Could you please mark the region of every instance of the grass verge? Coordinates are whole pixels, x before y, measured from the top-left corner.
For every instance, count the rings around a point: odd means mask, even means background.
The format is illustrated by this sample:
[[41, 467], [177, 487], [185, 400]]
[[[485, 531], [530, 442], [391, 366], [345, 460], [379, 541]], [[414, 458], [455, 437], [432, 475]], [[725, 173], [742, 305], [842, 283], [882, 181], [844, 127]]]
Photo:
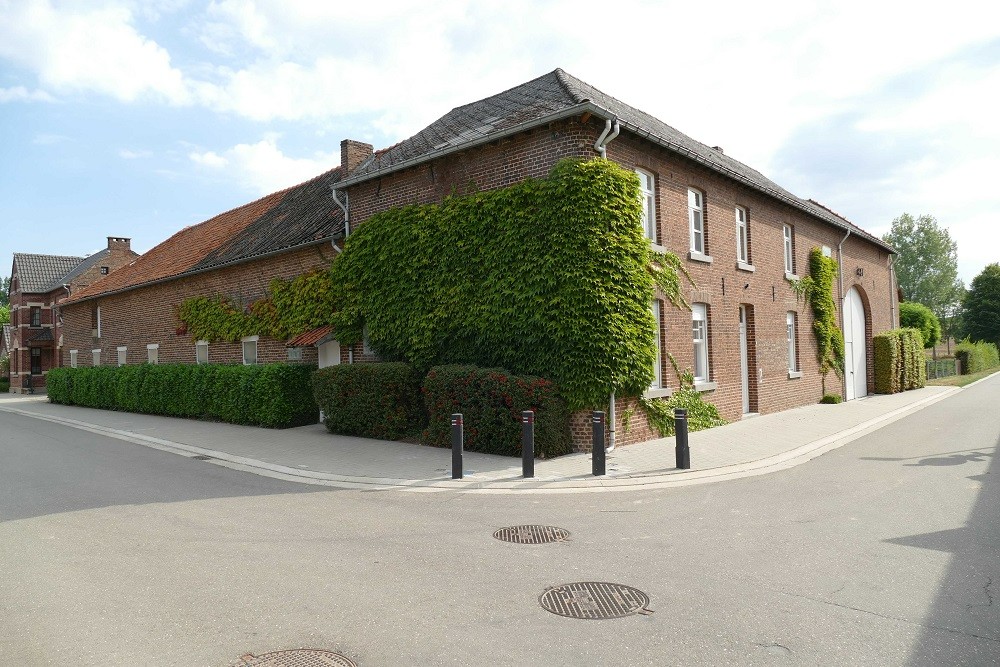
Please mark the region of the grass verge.
[[1000, 372], [1000, 367], [991, 369], [968, 375], [958, 375], [935, 379], [927, 379], [927, 386], [953, 386], [962, 387], [995, 373]]

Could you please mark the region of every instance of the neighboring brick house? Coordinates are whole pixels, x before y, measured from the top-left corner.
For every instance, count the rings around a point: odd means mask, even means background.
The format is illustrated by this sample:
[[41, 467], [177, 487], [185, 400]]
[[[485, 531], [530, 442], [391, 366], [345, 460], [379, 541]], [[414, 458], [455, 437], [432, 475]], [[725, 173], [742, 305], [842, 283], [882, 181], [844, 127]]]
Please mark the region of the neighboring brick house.
[[[336, 187], [348, 209], [348, 226], [356, 226], [379, 211], [406, 204], [436, 202], [455, 192], [498, 188], [532, 177], [545, 177], [558, 160], [569, 157], [592, 158], [600, 154], [638, 173], [642, 187], [645, 232], [651, 243], [680, 255], [697, 286], [686, 293], [694, 312], [680, 311], [659, 297], [650, 305], [660, 326], [658, 346], [696, 374], [698, 386], [729, 420], [817, 402], [822, 393], [810, 307], [798, 299], [786, 278], [807, 275], [810, 248], [820, 247], [840, 263], [835, 299], [846, 306], [839, 315], [847, 338], [848, 370], [844, 384], [831, 372], [826, 389], [849, 399], [866, 395], [873, 386], [871, 335], [898, 325], [891, 247], [818, 203], [795, 196], [718, 148], [701, 144], [660, 121], [558, 70], [489, 98], [457, 108], [409, 139], [374, 154], [367, 145], [348, 141], [341, 144], [359, 164]], [[651, 396], [666, 396], [678, 385], [665, 355], [661, 353]], [[643, 419], [633, 417], [627, 437], [618, 425], [618, 445], [656, 437]], [[587, 414], [574, 415], [574, 441], [585, 449], [591, 433]], [[619, 399], [614, 406], [618, 415], [635, 404]]]
[[15, 253], [11, 273], [10, 296], [11, 317], [9, 346], [11, 391], [16, 393], [26, 391], [29, 386], [36, 391], [45, 387], [45, 377], [49, 369], [60, 365], [63, 336], [63, 325], [59, 307], [73, 293], [93, 285], [135, 260], [137, 254], [131, 250], [129, 238], [108, 237], [106, 248], [87, 257], [78, 257]]
[[195, 296], [223, 296], [245, 307], [264, 296], [273, 277], [289, 279], [316, 269], [327, 268], [339, 249], [332, 242], [343, 235], [344, 214], [331, 197], [331, 189], [343, 171], [338, 167], [306, 182], [233, 209], [177, 233], [139, 257], [134, 263], [95, 286], [74, 293], [63, 306], [66, 330], [62, 362], [68, 366], [118, 365], [144, 363], [259, 363], [292, 360], [315, 364], [318, 351], [313, 347], [286, 349], [285, 342], [262, 335], [248, 337], [239, 343], [194, 341], [177, 315], [181, 302]]

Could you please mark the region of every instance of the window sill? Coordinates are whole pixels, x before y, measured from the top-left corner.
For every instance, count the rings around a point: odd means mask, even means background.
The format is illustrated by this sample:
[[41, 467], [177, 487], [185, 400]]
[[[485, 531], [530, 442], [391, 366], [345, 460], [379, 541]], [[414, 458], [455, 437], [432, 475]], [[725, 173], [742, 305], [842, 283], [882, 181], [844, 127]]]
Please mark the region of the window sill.
[[650, 247], [652, 251], [659, 253], [664, 253], [668, 252], [666, 247], [658, 244], [654, 241], [650, 240]]
[[647, 399], [658, 398], [662, 398], [671, 396], [673, 392], [671, 388], [651, 388], [644, 392], [643, 397]]
[[694, 251], [689, 251], [688, 256], [688, 260], [709, 264], [713, 263], [713, 259], [711, 256], [707, 255]]
[[788, 374], [788, 378], [791, 379], [798, 379], [802, 377], [802, 372], [800, 371], [789, 371]]
[[789, 272], [785, 272], [785, 276], [786, 280], [790, 280], [797, 281], [800, 279], [798, 275]]
[[696, 381], [695, 385], [694, 387], [696, 391], [703, 392], [712, 391], [716, 390], [718, 386], [716, 382], [712, 382]]
[[752, 273], [755, 272], [755, 267], [751, 264], [744, 263], [738, 261], [736, 266], [738, 270], [744, 271]]

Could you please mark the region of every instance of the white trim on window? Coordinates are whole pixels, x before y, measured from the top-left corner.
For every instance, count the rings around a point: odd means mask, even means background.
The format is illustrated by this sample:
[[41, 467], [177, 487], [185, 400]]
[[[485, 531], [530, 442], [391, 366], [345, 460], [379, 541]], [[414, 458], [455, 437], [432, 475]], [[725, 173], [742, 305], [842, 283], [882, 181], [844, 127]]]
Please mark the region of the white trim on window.
[[101, 330], [102, 326], [101, 317], [101, 307], [97, 305], [96, 310], [96, 322], [97, 326], [96, 329], [97, 333], [96, 337], [101, 339]]
[[708, 346], [708, 322], [707, 305], [703, 303], [693, 303], [692, 308], [692, 328], [694, 363], [694, 378], [697, 383], [709, 382], [710, 377]]
[[154, 365], [158, 364], [158, 352], [159, 344], [147, 344], [147, 362]]
[[70, 367], [74, 368], [78, 368], [78, 350], [74, 349], [69, 350]]
[[204, 340], [200, 340], [195, 343], [196, 351], [196, 364], [207, 364], [209, 359], [209, 342]]
[[117, 362], [119, 367], [126, 365], [127, 361], [127, 346], [118, 346], [117, 349]]
[[92, 365], [96, 367], [101, 365], [101, 347], [96, 349], [92, 349]]
[[705, 244], [704, 225], [704, 196], [702, 192], [693, 188], [688, 188], [688, 195], [689, 230], [690, 234], [690, 250], [692, 254], [707, 256]]
[[783, 238], [784, 270], [787, 275], [794, 275], [795, 271], [794, 263], [793, 244], [794, 232], [791, 225], [783, 224]]
[[362, 350], [363, 354], [368, 355], [372, 354], [372, 350], [370, 346], [367, 324], [363, 326], [363, 332]]
[[797, 353], [797, 337], [796, 314], [793, 310], [786, 313], [786, 326], [787, 360], [789, 378], [801, 377], [801, 373], [798, 366]]
[[737, 262], [747, 267], [752, 264], [749, 255], [749, 234], [747, 209], [736, 205], [735, 210], [736, 231], [737, 251]]
[[653, 244], [657, 244], [656, 223], [655, 188], [655, 175], [642, 169], [636, 168], [635, 171], [639, 178], [640, 182], [640, 196], [642, 205], [641, 220], [645, 237], [650, 240]]
[[250, 336], [242, 338], [243, 364], [246, 365], [256, 365], [258, 362], [258, 346], [259, 336]]

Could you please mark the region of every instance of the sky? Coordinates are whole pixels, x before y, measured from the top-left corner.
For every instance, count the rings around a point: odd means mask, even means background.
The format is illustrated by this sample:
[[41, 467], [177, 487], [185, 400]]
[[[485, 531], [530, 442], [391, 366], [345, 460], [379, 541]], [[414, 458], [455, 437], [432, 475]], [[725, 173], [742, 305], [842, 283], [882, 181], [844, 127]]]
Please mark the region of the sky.
[[130, 236], [133, 249], [142, 253], [183, 228], [339, 165], [339, 142], [347, 137], [385, 147], [409, 137], [454, 107], [498, 93], [558, 67], [710, 146], [716, 145], [801, 197], [816, 199], [879, 237], [901, 213], [933, 215], [958, 244], [959, 275], [967, 285], [988, 263], [1000, 261], [1000, 103], [1000, 24], [993, 3], [955, 0], [944, 5], [870, 1], [707, 2], [451, 1], [442, 3], [233, 0], [0, 0], [0, 249], [1, 275], [8, 275], [13, 252], [84, 256], [104, 248], [107, 236]]

